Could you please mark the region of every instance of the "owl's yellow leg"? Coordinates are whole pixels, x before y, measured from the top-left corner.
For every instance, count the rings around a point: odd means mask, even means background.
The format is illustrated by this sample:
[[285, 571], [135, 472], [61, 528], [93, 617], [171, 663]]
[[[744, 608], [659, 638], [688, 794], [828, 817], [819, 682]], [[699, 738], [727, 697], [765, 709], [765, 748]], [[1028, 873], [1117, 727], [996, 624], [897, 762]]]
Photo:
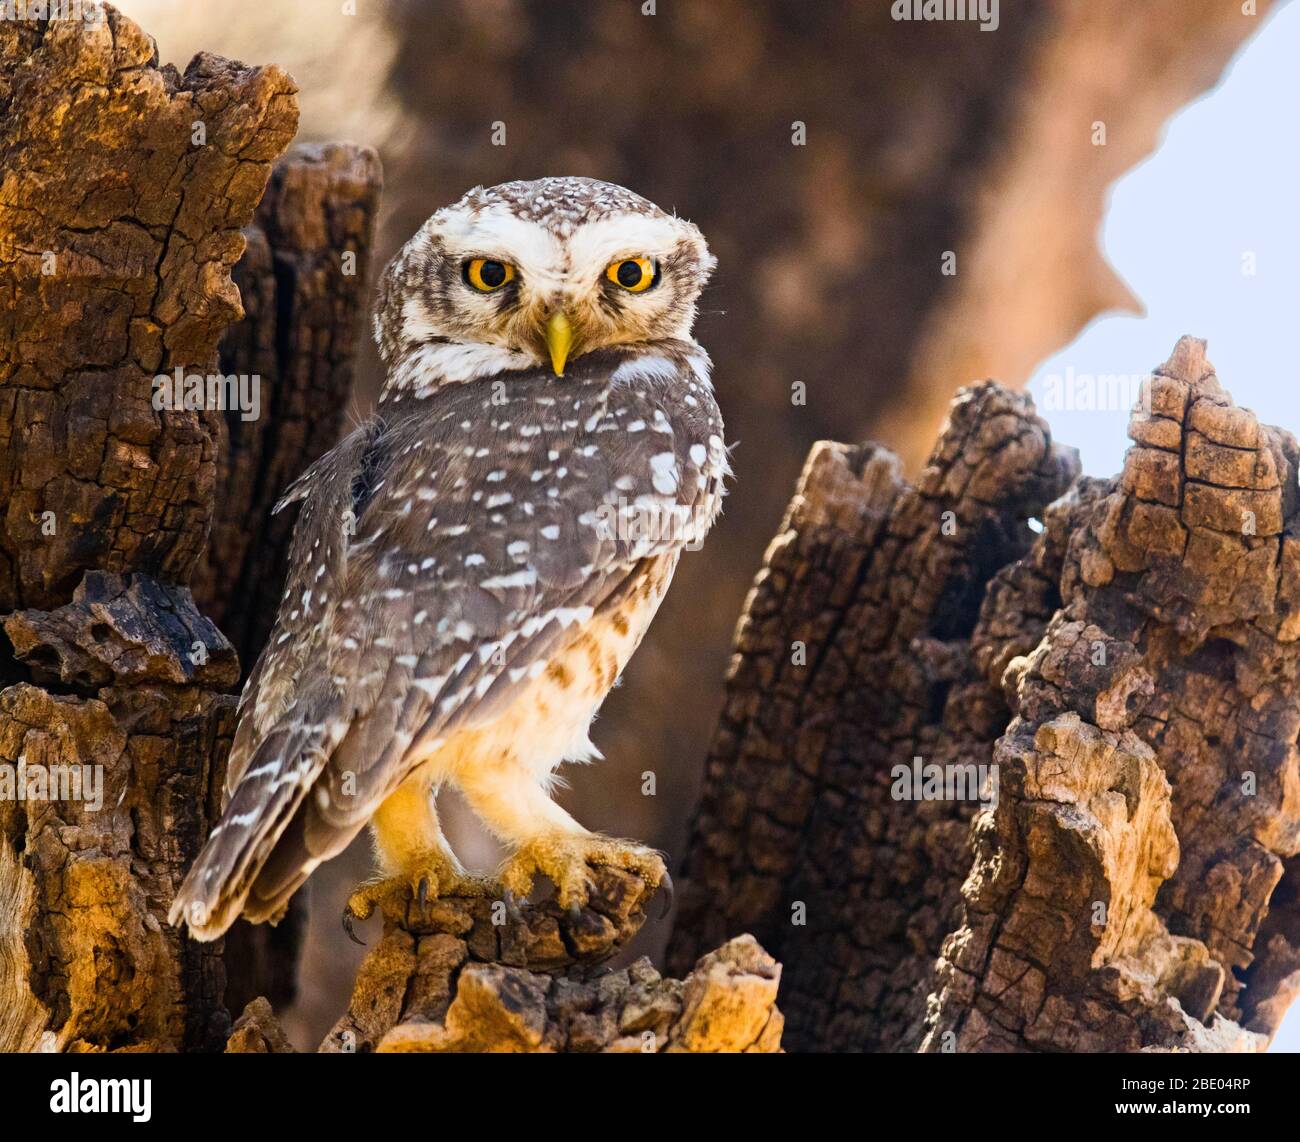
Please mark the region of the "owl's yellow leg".
[[505, 761], [492, 765], [484, 764], [456, 775], [456, 783], [476, 813], [497, 836], [515, 849], [497, 873], [505, 890], [522, 899], [529, 894], [538, 872], [553, 880], [560, 905], [576, 911], [588, 902], [592, 866], [609, 865], [637, 873], [653, 890], [663, 884], [671, 894], [671, 883], [663, 859], [657, 852], [636, 842], [611, 838], [588, 831], [553, 800], [532, 774]]
[[343, 914], [343, 925], [353, 939], [359, 942], [352, 929], [353, 922], [366, 919], [378, 908], [395, 917], [405, 917], [412, 902], [421, 913], [429, 900], [452, 895], [501, 896], [501, 884], [489, 878], [470, 874], [464, 869], [442, 834], [431, 790], [425, 783], [414, 778], [405, 782], [384, 801], [370, 823], [381, 875], [360, 885], [349, 899]]

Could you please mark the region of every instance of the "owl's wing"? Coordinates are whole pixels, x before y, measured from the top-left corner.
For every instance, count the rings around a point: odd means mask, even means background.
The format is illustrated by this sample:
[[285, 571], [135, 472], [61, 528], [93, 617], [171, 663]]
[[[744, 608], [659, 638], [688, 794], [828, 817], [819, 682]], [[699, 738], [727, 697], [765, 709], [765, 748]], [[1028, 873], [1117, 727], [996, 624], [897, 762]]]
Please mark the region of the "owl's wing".
[[239, 916], [239, 905], [269, 852], [301, 803], [306, 775], [319, 771], [340, 734], [336, 722], [323, 723], [310, 714], [335, 708], [338, 695], [330, 675], [313, 668], [323, 662], [329, 632], [301, 600], [346, 580], [350, 535], [355, 529], [355, 506], [383, 429], [374, 421], [360, 427], [303, 473], [273, 510], [300, 499], [303, 503], [290, 547], [285, 589], [274, 629], [245, 686], [239, 703], [238, 722], [227, 763], [224, 812], [177, 894], [170, 911], [171, 923], [187, 922], [197, 939], [216, 939]]
[[366, 493], [381, 426], [375, 421], [364, 423], [332, 450], [310, 465], [290, 486], [271, 511], [275, 515], [294, 502], [303, 501], [290, 546], [286, 581], [276, 625], [241, 694], [237, 727], [226, 767], [225, 794], [227, 802], [247, 771], [250, 758], [294, 702], [302, 669], [312, 661], [322, 634], [318, 618], [303, 601], [314, 590], [323, 592], [322, 582], [337, 584], [345, 581], [348, 548], [356, 528], [356, 506]]
[[[514, 374], [496, 392], [486, 385], [458, 386], [429, 409], [387, 410], [385, 425], [322, 469], [307, 488], [295, 535], [291, 588], [241, 711], [241, 772], [219, 826], [181, 893], [213, 921], [192, 931], [217, 935], [241, 908], [251, 920], [272, 917], [316, 865], [340, 851], [438, 739], [493, 719], [578, 631], [635, 585], [651, 564], [676, 554], [716, 513], [726, 461], [714, 408], [698, 415], [675, 399], [689, 374], [663, 368], [637, 385], [614, 385], [593, 365], [559, 385], [542, 373]], [[355, 535], [339, 548], [339, 508], [355, 523]]]

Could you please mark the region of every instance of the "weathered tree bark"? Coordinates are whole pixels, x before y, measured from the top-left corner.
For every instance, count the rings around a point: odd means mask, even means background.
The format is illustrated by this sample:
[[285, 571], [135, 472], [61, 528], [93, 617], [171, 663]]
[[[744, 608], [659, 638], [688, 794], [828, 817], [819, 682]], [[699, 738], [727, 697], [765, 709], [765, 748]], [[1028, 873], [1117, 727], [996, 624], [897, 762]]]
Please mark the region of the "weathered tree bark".
[[986, 585], [996, 571], [1029, 550], [1033, 535], [1026, 522], [1064, 491], [1078, 468], [1073, 454], [1054, 445], [1028, 399], [990, 384], [965, 392], [915, 489], [904, 483], [896, 457], [875, 446], [821, 445], [814, 449], [785, 523], [770, 548], [740, 627], [722, 721], [707, 762], [703, 802], [684, 870], [689, 878], [669, 956], [675, 970], [736, 931], [751, 931], [786, 967], [787, 1046], [894, 1050], [915, 1033], [924, 1014], [927, 974], [955, 918], [970, 806], [961, 802], [896, 803], [890, 800], [889, 767], [918, 755], [943, 764], [983, 760], [1006, 723], [1002, 694], [980, 678], [969, 645]]
[[[1233, 406], [1204, 356], [1204, 343], [1185, 337], [1151, 383], [1151, 415], [1134, 417], [1123, 474], [1115, 483], [1088, 482], [1058, 507], [1042, 569], [1058, 586], [1060, 603], [1035, 646], [1005, 643], [987, 665], [1008, 696], [1014, 717], [995, 752], [1006, 792], [995, 813], [978, 821], [962, 925], [945, 941], [924, 1047], [938, 1050], [946, 1033], [957, 1049], [1253, 1049], [1268, 1041], [1300, 984], [1300, 950], [1287, 937], [1295, 931], [1294, 887], [1273, 901], [1287, 861], [1300, 849], [1300, 704], [1296, 703], [1300, 645], [1300, 523], [1296, 439]], [[981, 617], [985, 631], [1019, 608], [1012, 567]]]
[[[662, 978], [645, 957], [616, 972], [601, 967], [639, 930], [653, 890], [636, 875], [609, 868], [595, 869], [590, 903], [574, 918], [552, 901], [526, 903], [512, 914], [504, 902], [478, 898], [447, 898], [430, 902], [421, 915], [414, 904], [385, 912], [383, 939], [368, 955], [358, 975], [349, 1007], [320, 1047], [322, 1052], [771, 1052], [779, 1050], [783, 1018], [775, 1006], [781, 967], [746, 935], [702, 957], [683, 981]], [[239, 1053], [290, 1050], [270, 1010], [258, 1001], [244, 1012], [226, 1050]]]
[[[754, 932], [782, 963], [788, 1046], [798, 1049], [971, 1050], [1260, 1049], [1300, 985], [1295, 887], [1279, 882], [1300, 845], [1297, 678], [1300, 661], [1300, 520], [1295, 439], [1233, 406], [1205, 359], [1203, 343], [1185, 337], [1150, 383], [1151, 410], [1132, 419], [1133, 446], [1117, 481], [1075, 480], [1073, 459], [1053, 444], [1028, 400], [987, 384], [963, 392], [915, 489], [902, 482], [895, 459], [875, 448], [816, 447], [746, 606], [686, 868], [688, 881], [669, 960], [672, 969], [734, 932]], [[894, 766], [995, 766], [996, 807], [985, 809], [944, 789], [915, 801]]]
[[308, 465], [336, 443], [343, 428], [352, 391], [354, 358], [360, 337], [368, 334], [362, 318], [368, 302], [369, 260], [382, 180], [379, 158], [372, 148], [346, 144], [296, 144], [276, 166], [252, 225], [245, 230], [247, 249], [233, 272], [244, 306], [244, 319], [228, 329], [220, 347], [221, 372], [261, 378], [261, 414], [250, 419], [228, 410], [217, 475], [221, 490], [209, 542], [194, 581], [195, 598], [231, 640], [246, 668], [251, 668], [273, 624], [283, 586], [286, 554], [296, 512], [270, 513], [279, 496]]
[[296, 130], [295, 86], [283, 72], [200, 55], [182, 75], [158, 64], [152, 40], [108, 8], [102, 21], [0, 22], [0, 291], [0, 611], [16, 654], [6, 657], [0, 705], [0, 764], [18, 783], [75, 775], [87, 783], [73, 795], [0, 799], [0, 1050], [219, 1047], [227, 1034], [219, 947], [186, 942], [164, 922], [172, 894], [211, 824], [238, 670], [231, 645], [198, 613], [184, 585], [200, 557], [214, 510], [220, 424], [216, 412], [154, 407], [154, 374], [216, 373], [218, 337], [241, 312], [230, 274], [274, 160]]

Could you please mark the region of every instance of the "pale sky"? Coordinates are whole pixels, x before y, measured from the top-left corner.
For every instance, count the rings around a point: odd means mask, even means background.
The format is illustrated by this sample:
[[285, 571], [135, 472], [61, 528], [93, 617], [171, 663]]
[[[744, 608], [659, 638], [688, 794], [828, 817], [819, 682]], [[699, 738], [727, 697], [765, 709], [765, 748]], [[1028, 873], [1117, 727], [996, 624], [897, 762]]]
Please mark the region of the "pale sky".
[[[1113, 186], [1100, 244], [1112, 265], [1146, 307], [1146, 316], [1115, 315], [1097, 318], [1077, 340], [1041, 364], [1029, 386], [1037, 402], [1044, 405], [1046, 376], [1146, 373], [1164, 361], [1179, 336], [1186, 332], [1205, 339], [1219, 378], [1238, 404], [1253, 409], [1263, 420], [1300, 433], [1300, 355], [1292, 336], [1300, 323], [1300, 75], [1300, 5], [1290, 4], [1277, 11], [1235, 58], [1220, 86], [1173, 117], [1155, 153]], [[1086, 473], [1107, 476], [1119, 470], [1126, 445], [1126, 411], [1046, 412], [1056, 437], [1080, 448]], [[1254, 276], [1242, 272], [1250, 254], [1255, 260]]]

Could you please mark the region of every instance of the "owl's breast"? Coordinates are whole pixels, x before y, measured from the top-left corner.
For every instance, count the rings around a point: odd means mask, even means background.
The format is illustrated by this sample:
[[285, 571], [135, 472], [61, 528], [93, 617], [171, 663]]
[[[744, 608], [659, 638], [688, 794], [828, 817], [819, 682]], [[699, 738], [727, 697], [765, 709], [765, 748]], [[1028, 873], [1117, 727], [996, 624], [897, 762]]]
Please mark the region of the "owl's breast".
[[460, 732], [431, 749], [422, 767], [433, 780], [454, 780], [458, 771], [468, 766], [481, 773], [484, 768], [522, 766], [542, 780], [562, 761], [587, 761], [600, 756], [588, 737], [591, 722], [641, 641], [667, 591], [678, 561], [676, 553], [645, 562], [620, 594], [552, 654], [535, 676], [489, 724]]

